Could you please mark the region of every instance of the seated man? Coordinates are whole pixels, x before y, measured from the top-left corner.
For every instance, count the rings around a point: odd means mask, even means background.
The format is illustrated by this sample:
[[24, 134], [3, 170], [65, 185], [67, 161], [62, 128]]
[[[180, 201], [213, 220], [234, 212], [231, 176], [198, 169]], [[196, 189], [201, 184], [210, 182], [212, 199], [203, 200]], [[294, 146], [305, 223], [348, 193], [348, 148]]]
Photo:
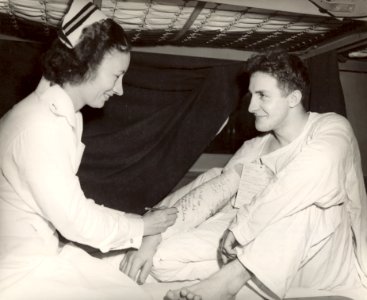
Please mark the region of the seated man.
[[[246, 285], [267, 299], [282, 299], [291, 288], [330, 291], [344, 296], [346, 290], [363, 289], [367, 272], [367, 220], [366, 197], [357, 142], [350, 125], [345, 118], [334, 113], [320, 114], [306, 111], [301, 102], [309, 94], [309, 80], [306, 68], [298, 57], [281, 52], [269, 52], [251, 58], [248, 62], [250, 77], [249, 89], [251, 96], [249, 111], [254, 114], [256, 127], [263, 135], [245, 142], [223, 170], [213, 169], [201, 176], [192, 184], [167, 197], [158, 206], [176, 206], [179, 212], [176, 224], [160, 235], [146, 237], [141, 248], [137, 251], [128, 253], [121, 264], [121, 270], [143, 283], [149, 272], [160, 281], [203, 279], [199, 283], [187, 288], [168, 292], [165, 299], [232, 299]], [[217, 254], [222, 262], [218, 263]]]

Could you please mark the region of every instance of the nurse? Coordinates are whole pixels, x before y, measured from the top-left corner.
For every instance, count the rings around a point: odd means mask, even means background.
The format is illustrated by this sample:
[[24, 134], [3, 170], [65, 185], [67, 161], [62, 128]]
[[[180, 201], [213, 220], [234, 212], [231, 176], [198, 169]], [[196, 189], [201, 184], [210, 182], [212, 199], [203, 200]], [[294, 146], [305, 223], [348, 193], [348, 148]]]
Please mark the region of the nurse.
[[87, 1], [79, 0], [72, 3], [63, 21], [59, 37], [44, 56], [43, 77], [38, 88], [9, 111], [0, 121], [0, 299], [145, 299], [149, 298], [132, 279], [99, 259], [92, 257], [72, 243], [63, 245], [59, 241], [58, 232], [69, 240], [97, 248], [104, 252], [128, 248], [139, 248], [143, 237], [161, 233], [175, 222], [177, 209], [172, 208], [149, 212], [142, 216], [122, 212], [98, 205], [91, 199], [86, 198], [81, 188], [77, 173], [84, 147], [81, 141], [82, 129], [82, 116], [79, 110], [86, 105], [100, 109], [111, 96], [123, 94], [122, 81], [130, 62], [130, 45], [122, 28], [112, 20], [107, 18], [97, 7]]

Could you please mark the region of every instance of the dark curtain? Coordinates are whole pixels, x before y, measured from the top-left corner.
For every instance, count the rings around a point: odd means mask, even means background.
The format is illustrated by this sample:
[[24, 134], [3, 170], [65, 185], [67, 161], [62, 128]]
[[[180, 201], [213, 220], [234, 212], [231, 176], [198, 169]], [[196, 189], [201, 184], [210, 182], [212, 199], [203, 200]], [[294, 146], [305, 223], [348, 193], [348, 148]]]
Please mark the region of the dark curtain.
[[[83, 138], [86, 148], [79, 174], [83, 190], [86, 195], [107, 206], [127, 211], [141, 213], [145, 206], [152, 206], [170, 192], [202, 152], [233, 153], [246, 140], [258, 134], [253, 125], [253, 117], [247, 111], [250, 97], [241, 97], [247, 92], [248, 80], [247, 75], [241, 72], [243, 63], [219, 60], [132, 52], [131, 64], [124, 80], [124, 95], [109, 100], [104, 108], [99, 110], [83, 109], [84, 120], [85, 124]], [[0, 48], [0, 100], [0, 116], [35, 88], [40, 78], [39, 59], [46, 45], [7, 41], [0, 41]], [[327, 53], [307, 60], [311, 76], [311, 98], [305, 105], [308, 110], [319, 112], [333, 111], [345, 115], [344, 99], [339, 79], [336, 54]], [[217, 131], [229, 115], [229, 123], [217, 137]]]
[[339, 75], [337, 55], [335, 52], [329, 52], [310, 58], [306, 62], [308, 66], [311, 80], [311, 90], [309, 102], [304, 104], [308, 110], [321, 113], [328, 112], [336, 112], [346, 117], [346, 111], [345, 102]]
[[43, 44], [20, 42], [0, 40], [0, 117], [4, 114], [16, 103], [21, 100], [34, 90], [38, 83], [41, 77], [40, 58], [45, 46]]
[[81, 183], [86, 195], [107, 206], [125, 211], [141, 213], [144, 207], [154, 205], [170, 192], [212, 140], [223, 123], [238, 105], [244, 85], [241, 79], [242, 63], [207, 59], [154, 54], [133, 53], [130, 67], [124, 79], [124, 95], [120, 97], [116, 96], [109, 100], [103, 110], [83, 109], [85, 123], [83, 138], [86, 148], [79, 172]]

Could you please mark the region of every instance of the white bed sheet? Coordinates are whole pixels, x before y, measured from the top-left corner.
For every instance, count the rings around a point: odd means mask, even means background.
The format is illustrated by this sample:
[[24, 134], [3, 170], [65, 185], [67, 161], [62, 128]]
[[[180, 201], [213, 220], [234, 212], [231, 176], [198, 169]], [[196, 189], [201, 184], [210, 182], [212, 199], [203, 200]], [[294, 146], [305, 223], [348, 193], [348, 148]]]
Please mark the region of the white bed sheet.
[[[341, 292], [340, 295], [336, 295], [329, 292], [304, 289], [292, 289], [287, 293], [287, 297], [283, 300], [346, 300], [350, 299], [357, 300], [366, 300], [364, 290], [350, 290]], [[146, 283], [142, 286], [145, 291], [152, 296], [152, 300], [162, 300], [168, 291], [178, 289], [182, 287], [193, 285], [196, 281], [188, 281], [184, 282], [156, 283], [152, 282]], [[263, 298], [245, 286], [245, 287], [240, 290], [236, 297], [236, 300], [263, 300]]]
[[[285, 300], [346, 300], [350, 299], [357, 300], [367, 300], [367, 292], [364, 288], [340, 291], [337, 294], [325, 291], [307, 289], [297, 288], [293, 288], [288, 291]], [[169, 290], [175, 290], [184, 287], [188, 287], [198, 282], [199, 281], [185, 281], [163, 282], [157, 282], [152, 276], [148, 276], [146, 283], [140, 286], [151, 296], [152, 300], [162, 300]], [[244, 286], [236, 296], [236, 300], [264, 300], [261, 296], [246, 286]], [[117, 268], [122, 258], [122, 254], [118, 255], [105, 256], [103, 259], [110, 264], [115, 268]]]

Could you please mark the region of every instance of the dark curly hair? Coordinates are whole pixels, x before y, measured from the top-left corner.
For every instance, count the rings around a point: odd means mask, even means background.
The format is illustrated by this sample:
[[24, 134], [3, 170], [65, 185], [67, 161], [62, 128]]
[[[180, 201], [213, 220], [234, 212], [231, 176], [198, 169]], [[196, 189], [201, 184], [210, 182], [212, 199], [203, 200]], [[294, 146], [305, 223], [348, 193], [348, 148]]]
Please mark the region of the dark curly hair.
[[279, 50], [268, 51], [251, 57], [246, 63], [246, 70], [250, 75], [256, 72], [261, 72], [269, 74], [278, 80], [279, 86], [286, 95], [295, 90], [301, 91], [303, 101], [309, 97], [310, 83], [308, 69], [301, 59], [296, 55], [287, 53], [287, 52], [279, 49]]
[[69, 48], [62, 43], [59, 39], [55, 40], [49, 50], [44, 54], [42, 63], [43, 71], [43, 75], [47, 80], [62, 86], [64, 83], [77, 84], [84, 82], [93, 77], [105, 54], [110, 52], [115, 49], [122, 52], [130, 52], [131, 46], [125, 33], [122, 27], [111, 19], [107, 19], [100, 22], [94, 23], [83, 30], [80, 40], [74, 48]]

